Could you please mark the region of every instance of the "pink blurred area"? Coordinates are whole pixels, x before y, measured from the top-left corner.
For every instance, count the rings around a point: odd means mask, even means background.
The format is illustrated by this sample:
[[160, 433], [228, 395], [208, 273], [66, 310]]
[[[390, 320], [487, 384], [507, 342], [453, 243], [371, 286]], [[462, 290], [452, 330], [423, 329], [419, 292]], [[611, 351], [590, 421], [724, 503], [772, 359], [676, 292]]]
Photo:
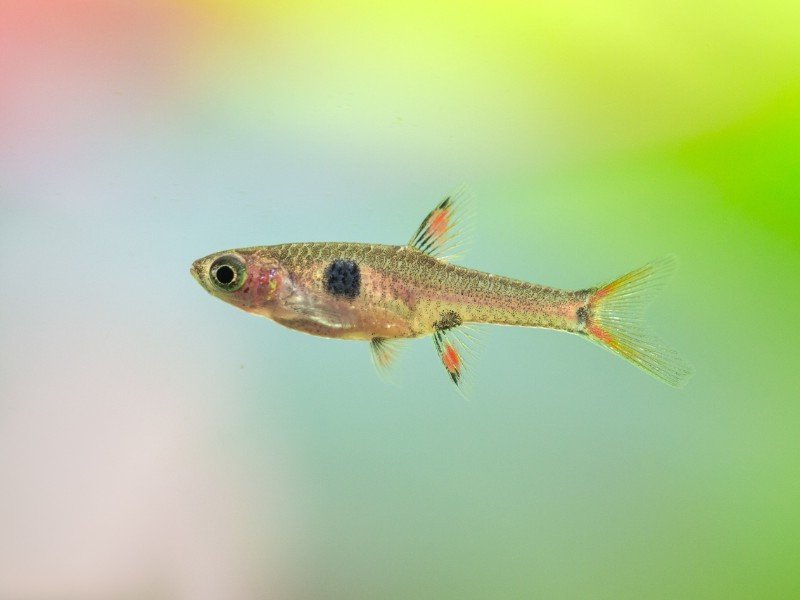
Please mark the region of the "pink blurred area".
[[104, 153], [110, 140], [121, 140], [144, 119], [168, 119], [171, 104], [181, 101], [175, 91], [181, 84], [183, 44], [197, 22], [192, 13], [175, 3], [75, 1], [0, 2], [0, 158], [6, 170], [11, 170], [16, 178], [36, 184], [46, 172], [46, 179], [54, 179], [73, 169], [85, 168], [89, 160]]
[[[225, 391], [208, 386], [157, 337], [149, 339], [116, 315], [116, 308], [85, 297], [58, 263], [76, 264], [61, 247], [56, 260], [44, 260], [46, 292], [59, 298], [55, 306], [43, 299], [16, 297], [2, 306], [15, 315], [13, 321], [4, 319], [0, 350], [4, 358], [0, 378], [0, 598], [50, 599], [169, 598], [253, 598], [267, 590], [280, 597], [286, 580], [286, 524], [292, 486], [282, 466], [268, 459], [281, 445], [264, 442], [261, 478], [254, 482], [220, 437], [235, 437], [244, 417], [225, 404]], [[22, 1], [0, 3], [0, 209], [48, 215], [47, 222], [60, 225], [57, 208], [72, 210], [103, 201], [110, 210], [115, 199], [96, 190], [126, 164], [125, 137], [145, 123], [166, 122], [181, 100], [182, 46], [197, 24], [196, 16], [181, 4], [160, 2]], [[18, 222], [12, 233], [19, 239], [42, 239], [41, 222], [32, 222], [30, 238]], [[265, 431], [265, 440], [280, 439]]]
[[45, 320], [46, 326], [12, 348], [3, 343], [5, 367], [0, 437], [0, 598], [82, 599], [135, 598], [223, 598], [286, 597], [290, 543], [291, 485], [276, 432], [262, 431], [265, 441], [259, 448], [259, 477], [252, 478], [251, 463], [238, 461], [234, 450], [244, 417], [228, 403], [223, 390], [204, 387], [202, 379], [193, 380], [171, 353], [142, 337], [134, 337], [102, 318], [95, 323], [65, 329]]
[[293, 556], [295, 484], [288, 469], [291, 461], [280, 433], [261, 423], [257, 450], [242, 449], [246, 417], [229, 398], [230, 386], [208, 386], [208, 378], [193, 378], [188, 363], [207, 374], [210, 370], [200, 357], [179, 356], [146, 335], [135, 336], [100, 313], [95, 323], [62, 324], [42, 316], [42, 331], [25, 333], [26, 326], [6, 327], [0, 349], [4, 358], [0, 398], [0, 598], [82, 599], [135, 598], [231, 598], [286, 597]]
[[169, 88], [181, 65], [176, 61], [182, 42], [191, 30], [191, 14], [174, 3], [142, 2], [134, 3], [78, 1], [29, 1], [0, 3], [0, 38], [3, 50], [0, 56], [0, 71], [4, 87], [2, 121], [5, 135], [43, 131], [61, 116], [51, 109], [54, 100], [63, 99], [74, 109], [82, 103], [106, 100], [121, 93], [153, 96], [153, 90]]

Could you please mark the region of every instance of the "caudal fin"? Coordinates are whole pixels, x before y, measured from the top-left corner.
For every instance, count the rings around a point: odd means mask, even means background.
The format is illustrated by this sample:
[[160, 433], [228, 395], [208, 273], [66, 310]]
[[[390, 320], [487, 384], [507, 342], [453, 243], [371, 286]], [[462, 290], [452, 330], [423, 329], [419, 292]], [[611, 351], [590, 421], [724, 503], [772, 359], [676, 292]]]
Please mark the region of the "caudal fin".
[[588, 312], [585, 329], [590, 338], [627, 359], [631, 362], [669, 385], [680, 387], [686, 382], [691, 373], [691, 368], [674, 350], [662, 344], [659, 339], [648, 331], [644, 323], [643, 309], [649, 300], [662, 289], [665, 282], [674, 271], [677, 264], [676, 256], [671, 255], [648, 264], [594, 290], [588, 300]]

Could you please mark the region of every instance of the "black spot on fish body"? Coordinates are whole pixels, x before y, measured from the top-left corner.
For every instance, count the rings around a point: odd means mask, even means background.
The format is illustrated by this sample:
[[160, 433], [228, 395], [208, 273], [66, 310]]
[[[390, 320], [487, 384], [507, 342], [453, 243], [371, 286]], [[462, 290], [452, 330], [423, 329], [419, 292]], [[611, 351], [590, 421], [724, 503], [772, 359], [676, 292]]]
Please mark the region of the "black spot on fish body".
[[329, 264], [323, 275], [325, 288], [331, 295], [345, 297], [350, 299], [354, 299], [359, 295], [361, 282], [360, 270], [358, 266], [354, 261], [342, 259], [336, 259]]

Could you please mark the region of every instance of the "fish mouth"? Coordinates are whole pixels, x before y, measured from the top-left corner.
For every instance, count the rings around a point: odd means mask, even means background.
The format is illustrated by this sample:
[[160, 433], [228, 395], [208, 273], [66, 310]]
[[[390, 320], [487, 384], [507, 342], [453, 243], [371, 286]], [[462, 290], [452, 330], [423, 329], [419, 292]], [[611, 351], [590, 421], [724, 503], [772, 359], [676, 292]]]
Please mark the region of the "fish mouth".
[[202, 284], [201, 275], [201, 264], [200, 266], [201, 260], [196, 260], [198, 261], [194, 261], [189, 270], [191, 275], [197, 282]]

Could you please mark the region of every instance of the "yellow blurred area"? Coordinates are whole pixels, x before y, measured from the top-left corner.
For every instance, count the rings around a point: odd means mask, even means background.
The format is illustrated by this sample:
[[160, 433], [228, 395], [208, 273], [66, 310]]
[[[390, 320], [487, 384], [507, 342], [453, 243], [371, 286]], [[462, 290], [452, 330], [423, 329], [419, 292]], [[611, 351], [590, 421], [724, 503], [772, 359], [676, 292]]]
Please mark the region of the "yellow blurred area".
[[225, 97], [232, 112], [252, 125], [269, 123], [276, 113], [303, 121], [310, 131], [365, 141], [376, 129], [403, 126], [420, 130], [413, 144], [436, 143], [436, 136], [468, 123], [473, 131], [465, 133], [464, 154], [483, 146], [497, 159], [517, 163], [520, 156], [540, 156], [543, 136], [551, 154], [565, 148], [572, 154], [650, 145], [725, 127], [766, 106], [786, 88], [800, 85], [800, 44], [797, 40], [800, 4], [784, 2], [743, 3], [699, 2], [424, 3], [318, 2], [314, 3], [192, 2], [206, 17], [197, 52], [199, 85], [214, 83], [214, 93]]

